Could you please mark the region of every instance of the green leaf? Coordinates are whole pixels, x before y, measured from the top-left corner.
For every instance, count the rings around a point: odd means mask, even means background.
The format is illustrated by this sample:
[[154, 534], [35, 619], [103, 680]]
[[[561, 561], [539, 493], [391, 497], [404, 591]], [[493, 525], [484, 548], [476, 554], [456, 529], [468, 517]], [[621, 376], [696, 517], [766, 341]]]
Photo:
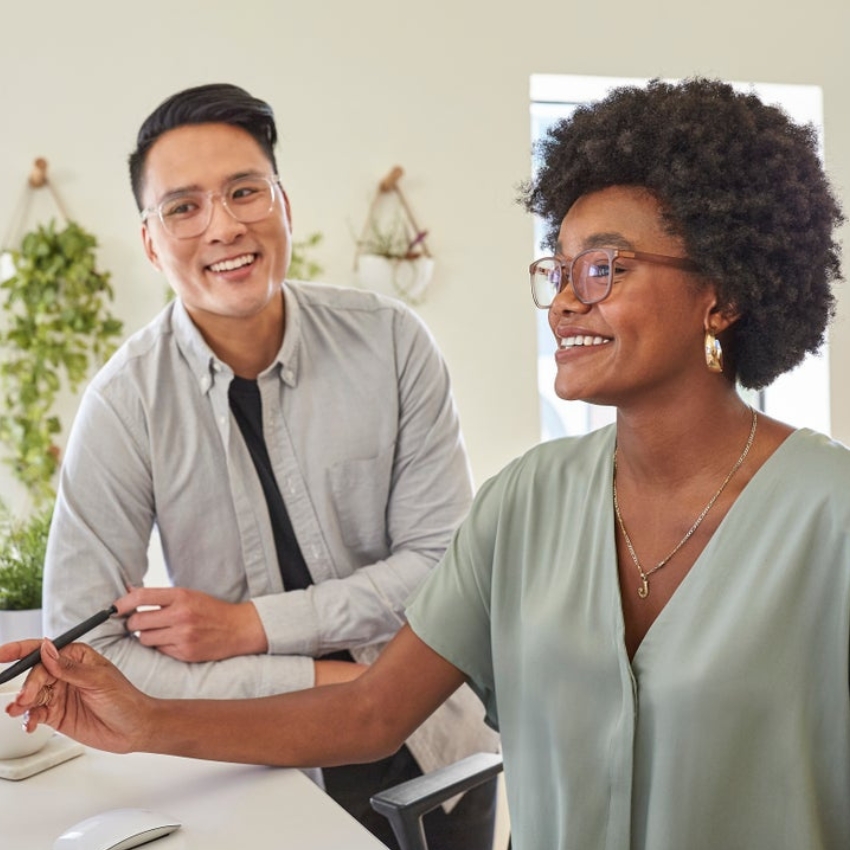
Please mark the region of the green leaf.
[[27, 520], [13, 519], [4, 507], [0, 521], [0, 541], [2, 545], [0, 552], [0, 609], [11, 610], [23, 610], [41, 608], [42, 602], [43, 567], [52, 512], [52, 505], [36, 511]]
[[113, 297], [109, 274], [97, 271], [95, 251], [97, 239], [71, 220], [58, 232], [54, 220], [24, 235], [19, 250], [11, 252], [17, 273], [0, 286], [5, 299], [2, 305], [6, 320], [0, 333], [0, 391], [7, 405], [0, 419], [0, 438], [9, 451], [8, 461], [16, 477], [26, 486], [36, 505], [53, 497], [52, 480], [58, 466], [53, 438], [61, 431], [60, 418], [50, 413], [61, 390], [75, 390], [115, 347], [124, 325], [110, 313], [109, 304]]

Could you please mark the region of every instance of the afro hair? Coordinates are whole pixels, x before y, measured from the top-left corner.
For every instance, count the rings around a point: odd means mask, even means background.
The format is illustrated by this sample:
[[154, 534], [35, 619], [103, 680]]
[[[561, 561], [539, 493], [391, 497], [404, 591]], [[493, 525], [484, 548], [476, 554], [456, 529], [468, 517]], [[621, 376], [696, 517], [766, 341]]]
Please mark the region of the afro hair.
[[762, 388], [819, 349], [836, 306], [831, 284], [841, 278], [839, 251], [833, 232], [843, 221], [842, 210], [831, 190], [819, 157], [817, 133], [812, 125], [797, 125], [778, 107], [767, 105], [754, 95], [738, 92], [725, 82], [693, 77], [675, 85], [654, 79], [645, 87], [619, 87], [600, 102], [579, 107], [572, 116], [555, 124], [538, 144], [540, 166], [534, 179], [522, 188], [521, 203], [545, 220], [547, 244], [554, 248], [562, 219], [578, 197], [614, 185], [644, 186], [660, 201], [668, 230], [683, 239], [688, 255], [717, 286], [721, 303], [740, 315], [725, 343], [730, 345], [739, 383], [748, 388]]

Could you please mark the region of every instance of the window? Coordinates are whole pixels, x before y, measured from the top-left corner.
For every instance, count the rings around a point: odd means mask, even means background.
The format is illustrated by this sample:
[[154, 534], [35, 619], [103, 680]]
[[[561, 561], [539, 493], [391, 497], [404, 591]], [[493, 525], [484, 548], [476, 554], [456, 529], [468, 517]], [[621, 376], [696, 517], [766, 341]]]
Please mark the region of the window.
[[[797, 427], [808, 427], [829, 434], [829, 369], [828, 352], [825, 345], [819, 354], [809, 357], [791, 372], [779, 377], [772, 385], [757, 393], [743, 392], [748, 401], [770, 415]], [[553, 389], [555, 366], [553, 357], [554, 343], [545, 312], [538, 310], [538, 378], [541, 424], [541, 439], [548, 440], [561, 436], [582, 434], [614, 420], [614, 408], [601, 407], [578, 401], [565, 401], [558, 398]], [[623, 85], [644, 85], [648, 80], [635, 79], [562, 75], [531, 75], [531, 133], [533, 142], [540, 138], [552, 123], [569, 115], [578, 105], [603, 98], [611, 88]], [[796, 122], [814, 124], [819, 132], [822, 148], [822, 92], [818, 86], [751, 83], [731, 83], [742, 91], [753, 91], [767, 102], [781, 105]], [[541, 254], [542, 227], [538, 221], [535, 228], [535, 257]]]

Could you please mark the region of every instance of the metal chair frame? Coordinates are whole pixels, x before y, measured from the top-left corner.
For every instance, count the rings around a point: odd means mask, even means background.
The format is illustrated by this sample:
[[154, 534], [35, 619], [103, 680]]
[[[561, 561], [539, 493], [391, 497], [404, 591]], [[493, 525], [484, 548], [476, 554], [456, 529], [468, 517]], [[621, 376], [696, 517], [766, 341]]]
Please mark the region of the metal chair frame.
[[398, 785], [374, 795], [370, 801], [374, 810], [387, 817], [402, 850], [429, 850], [422, 822], [423, 816], [454, 796], [479, 785], [498, 775], [503, 769], [502, 754], [486, 753], [477, 753], [452, 764]]

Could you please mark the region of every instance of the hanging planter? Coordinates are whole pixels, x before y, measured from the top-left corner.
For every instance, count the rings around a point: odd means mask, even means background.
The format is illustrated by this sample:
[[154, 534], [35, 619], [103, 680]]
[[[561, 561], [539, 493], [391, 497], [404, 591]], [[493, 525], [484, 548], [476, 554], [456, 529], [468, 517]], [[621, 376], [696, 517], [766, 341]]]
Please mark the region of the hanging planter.
[[53, 407], [62, 388], [74, 391], [89, 377], [91, 367], [100, 364], [111, 354], [122, 331], [122, 322], [111, 315], [108, 306], [113, 296], [108, 273], [97, 270], [95, 237], [71, 220], [46, 175], [47, 161], [38, 159], [27, 183], [31, 189], [49, 188], [65, 224], [59, 227], [52, 221], [20, 235], [23, 213], [15, 223], [18, 232], [9, 234], [4, 243], [3, 278], [0, 284], [0, 306], [5, 314], [0, 336], [0, 400], [0, 443], [9, 450], [12, 473], [26, 487], [34, 506], [53, 501], [53, 478], [60, 462], [56, 440], [62, 425]]
[[434, 270], [434, 262], [426, 243], [427, 232], [418, 226], [398, 184], [404, 171], [397, 165], [381, 182], [369, 210], [363, 232], [357, 243], [355, 259], [356, 282], [361, 286], [398, 297], [412, 305], [422, 304]]
[[430, 257], [421, 256], [413, 259], [385, 256], [369, 253], [359, 254], [357, 261], [357, 278], [360, 285], [377, 291], [393, 293], [411, 305], [418, 305], [422, 303], [427, 288], [433, 274], [434, 260]]

